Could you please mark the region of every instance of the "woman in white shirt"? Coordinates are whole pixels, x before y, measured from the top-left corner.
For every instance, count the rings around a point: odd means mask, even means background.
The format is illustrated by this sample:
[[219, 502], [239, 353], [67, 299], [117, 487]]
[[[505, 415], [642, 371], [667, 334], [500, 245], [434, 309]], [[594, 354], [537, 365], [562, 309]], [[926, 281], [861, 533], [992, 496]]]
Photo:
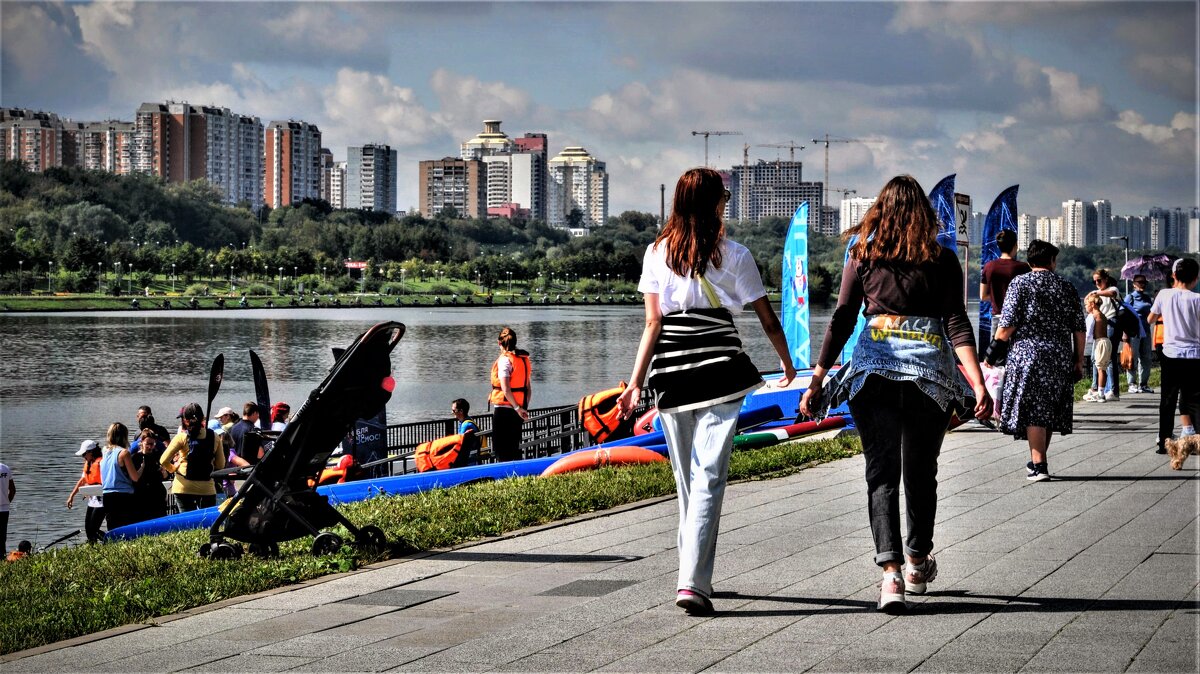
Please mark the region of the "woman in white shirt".
[[678, 544], [680, 560], [676, 604], [692, 615], [711, 615], [712, 575], [719, 521], [738, 414], [745, 396], [764, 383], [743, 349], [732, 315], [751, 304], [785, 371], [777, 386], [786, 387], [795, 376], [782, 326], [767, 298], [757, 266], [746, 247], [726, 239], [721, 214], [730, 194], [718, 173], [705, 167], [687, 171], [677, 182], [670, 219], [645, 254], [639, 289], [644, 295], [645, 323], [629, 385], [617, 401], [623, 417], [629, 417], [640, 398], [641, 384], [649, 373], [677, 485], [680, 513]]

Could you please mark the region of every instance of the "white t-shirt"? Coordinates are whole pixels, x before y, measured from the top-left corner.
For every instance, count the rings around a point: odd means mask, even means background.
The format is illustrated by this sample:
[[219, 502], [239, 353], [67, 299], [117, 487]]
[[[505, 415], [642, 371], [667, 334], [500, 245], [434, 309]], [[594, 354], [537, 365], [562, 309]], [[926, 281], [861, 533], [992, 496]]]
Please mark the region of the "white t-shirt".
[[[723, 239], [720, 244], [723, 256], [721, 268], [717, 268], [710, 264], [705, 277], [713, 287], [716, 295], [722, 306], [734, 313], [742, 312], [744, 306], [758, 300], [766, 295], [757, 266], [747, 248], [729, 239]], [[681, 310], [699, 308], [712, 308], [698, 278], [677, 276], [666, 264], [667, 242], [662, 242], [655, 251], [655, 244], [649, 244], [644, 257], [642, 274], [638, 287], [639, 292], [659, 294], [659, 309], [664, 315]]]
[[1163, 323], [1163, 354], [1170, 358], [1200, 359], [1200, 294], [1185, 289], [1168, 288], [1162, 290], [1155, 296], [1151, 309], [1151, 313], [1161, 316]]
[[0, 512], [7, 512], [10, 510], [9, 491], [9, 486], [11, 478], [11, 473], [10, 469], [6, 464], [0, 463]]

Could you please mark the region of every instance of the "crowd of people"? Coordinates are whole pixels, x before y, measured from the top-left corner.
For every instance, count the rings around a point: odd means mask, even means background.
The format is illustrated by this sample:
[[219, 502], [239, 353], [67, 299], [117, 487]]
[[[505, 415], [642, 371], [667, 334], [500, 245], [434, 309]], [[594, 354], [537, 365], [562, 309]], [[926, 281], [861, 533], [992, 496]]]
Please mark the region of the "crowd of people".
[[[233, 495], [235, 486], [231, 480], [218, 480], [211, 477], [212, 472], [228, 466], [250, 466], [260, 461], [290, 417], [290, 407], [285, 403], [276, 403], [267, 413], [270, 417], [269, 433], [260, 428], [260, 411], [256, 402], [245, 402], [240, 415], [229, 407], [222, 407], [206, 424], [203, 407], [193, 401], [179, 410], [177, 429], [172, 433], [156, 421], [150, 406], [142, 405], [136, 412], [136, 431], [132, 435], [125, 424], [115, 421], [109, 425], [102, 445], [93, 440], [84, 440], [75, 454], [83, 460], [81, 473], [66, 500], [67, 509], [73, 508], [81, 489], [88, 486], [99, 486], [88, 494], [84, 530], [89, 543], [102, 542], [108, 530], [163, 516], [172, 511], [184, 512], [217, 505], [220, 499]], [[7, 513], [7, 499], [0, 498], [0, 546]], [[0, 464], [0, 471], [7, 472], [7, 467]]]

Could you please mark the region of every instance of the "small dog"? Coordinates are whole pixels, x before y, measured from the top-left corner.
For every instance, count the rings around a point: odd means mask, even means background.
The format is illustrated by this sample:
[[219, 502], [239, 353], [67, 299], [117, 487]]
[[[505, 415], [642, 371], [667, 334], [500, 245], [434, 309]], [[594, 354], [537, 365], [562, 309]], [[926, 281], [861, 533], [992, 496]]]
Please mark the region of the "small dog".
[[1170, 458], [1170, 467], [1174, 470], [1181, 470], [1183, 463], [1187, 456], [1191, 454], [1200, 455], [1200, 433], [1176, 439], [1166, 439], [1164, 443]]

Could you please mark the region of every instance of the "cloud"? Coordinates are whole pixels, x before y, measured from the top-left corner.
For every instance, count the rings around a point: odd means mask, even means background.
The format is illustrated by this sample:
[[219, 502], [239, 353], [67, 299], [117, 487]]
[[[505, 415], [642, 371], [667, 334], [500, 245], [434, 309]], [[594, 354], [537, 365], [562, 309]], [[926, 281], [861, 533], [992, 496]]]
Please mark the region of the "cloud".
[[80, 101], [94, 101], [102, 97], [113, 75], [89, 58], [81, 33], [79, 22], [69, 6], [61, 3], [26, 3], [6, 2], [0, 10], [4, 20], [0, 23], [0, 98], [6, 106], [59, 109], [65, 105], [77, 110]]
[[439, 67], [430, 76], [430, 85], [440, 105], [434, 119], [450, 133], [465, 140], [482, 131], [482, 120], [491, 119], [520, 123], [526, 120], [534, 109], [530, 95], [525, 91], [502, 82], [485, 82], [474, 76], [462, 75]]
[[322, 90], [322, 98], [325, 102], [323, 116], [334, 138], [347, 138], [347, 145], [359, 145], [366, 142], [383, 142], [397, 147], [418, 146], [445, 135], [445, 129], [435, 121], [430, 111], [418, 101], [412, 89], [394, 84], [385, 76], [344, 68], [338, 70], [334, 82]]
[[1181, 112], [1175, 114], [1169, 125], [1157, 125], [1147, 122], [1144, 116], [1132, 110], [1125, 110], [1120, 113], [1114, 125], [1128, 134], [1140, 137], [1154, 144], [1166, 146], [1174, 146], [1186, 143], [1190, 138], [1194, 142], [1197, 125], [1197, 115]]
[[1049, 107], [1066, 121], [1077, 121], [1105, 116], [1108, 111], [1098, 87], [1086, 87], [1082, 86], [1078, 75], [1047, 66], [1041, 69], [1048, 82], [1050, 90]]

